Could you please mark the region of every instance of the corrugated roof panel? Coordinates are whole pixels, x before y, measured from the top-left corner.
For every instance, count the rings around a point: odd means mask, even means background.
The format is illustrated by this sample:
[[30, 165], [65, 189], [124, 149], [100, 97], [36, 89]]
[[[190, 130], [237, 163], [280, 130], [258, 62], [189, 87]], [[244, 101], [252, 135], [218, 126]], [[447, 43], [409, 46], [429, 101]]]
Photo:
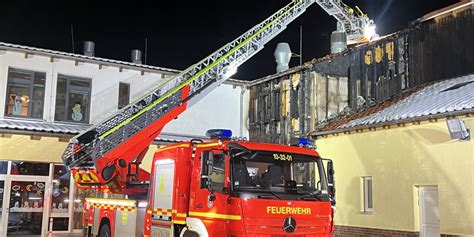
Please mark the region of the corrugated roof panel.
[[[73, 124], [61, 123], [55, 123], [42, 121], [38, 121], [18, 118], [4, 118], [0, 120], [0, 129], [20, 130], [24, 131], [39, 132], [51, 133], [66, 134], [74, 135], [79, 133], [88, 128], [90, 125]], [[205, 139], [208, 138], [202, 136], [198, 137], [191, 135], [184, 134], [162, 133], [155, 140], [165, 142], [171, 143], [172, 142], [177, 142], [188, 141], [194, 138]]]
[[339, 126], [338, 129], [356, 127], [400, 120], [445, 113], [470, 109], [474, 109], [474, 74], [449, 80], [439, 82], [435, 84], [428, 86], [395, 104], [381, 111], [349, 122]]
[[22, 120], [18, 119], [0, 119], [0, 128], [5, 129], [12, 129], [32, 131], [43, 132], [61, 133], [70, 134], [76, 134], [86, 129], [89, 125], [64, 124], [60, 123], [53, 123], [41, 121]]

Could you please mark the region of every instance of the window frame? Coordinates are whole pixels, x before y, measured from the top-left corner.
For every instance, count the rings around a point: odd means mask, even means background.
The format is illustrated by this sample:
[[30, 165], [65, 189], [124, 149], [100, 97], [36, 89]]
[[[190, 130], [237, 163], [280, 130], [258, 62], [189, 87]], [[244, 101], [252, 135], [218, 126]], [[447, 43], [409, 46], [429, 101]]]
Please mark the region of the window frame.
[[[39, 120], [43, 119], [44, 115], [45, 100], [46, 94], [45, 96], [46, 90], [46, 82], [47, 76], [46, 72], [36, 71], [26, 69], [22, 69], [13, 67], [8, 67], [7, 76], [6, 94], [4, 115], [5, 117], [18, 118], [38, 119]], [[12, 86], [28, 88], [29, 92], [28, 93], [28, 98], [29, 98], [27, 115], [26, 116], [7, 114], [9, 101], [9, 91]], [[42, 85], [43, 91], [42, 105], [41, 112], [41, 116], [37, 117], [32, 117], [33, 103], [33, 98], [35, 86], [36, 74], [44, 74], [45, 83]], [[30, 79], [29, 83], [25, 83], [16, 79], [10, 77], [10, 72], [15, 72], [22, 73], [30, 75]]]
[[[78, 123], [79, 124], [90, 124], [90, 116], [92, 96], [92, 79], [88, 78], [85, 78], [63, 74], [57, 74], [56, 88], [55, 103], [55, 108], [54, 121], [57, 122]], [[84, 113], [84, 121], [79, 121], [69, 120], [68, 117], [67, 111], [69, 111], [69, 98], [71, 93], [82, 94], [87, 93], [88, 97], [88, 104]], [[65, 104], [64, 105], [64, 115], [62, 119], [57, 120], [56, 117], [57, 108], [58, 84], [60, 79], [66, 80]], [[86, 89], [83, 87], [71, 85], [71, 81], [76, 81], [85, 82], [89, 83], [89, 87]]]
[[[130, 83], [120, 82], [119, 83], [118, 95], [117, 108], [120, 109], [121, 109], [125, 107], [129, 104], [130, 104], [130, 97], [131, 99], [130, 92]], [[121, 87], [122, 85], [126, 86], [128, 95], [127, 98], [127, 104], [126, 104], [121, 107], [120, 101], [122, 97], [120, 93], [121, 91]]]
[[[225, 189], [226, 171], [226, 154], [213, 154], [214, 158], [213, 159], [213, 165], [211, 170], [209, 170], [209, 176], [211, 179], [212, 185], [214, 191], [220, 193], [225, 193]], [[223, 167], [215, 167], [216, 161], [216, 157], [222, 157], [222, 161]], [[213, 181], [215, 180], [211, 178], [213, 177], [219, 177], [222, 176], [222, 180], [219, 180], [219, 182]], [[218, 172], [217, 173], [218, 169], [222, 169], [223, 173]], [[215, 184], [219, 184], [218, 188], [217, 186], [216, 188]], [[220, 187], [220, 184], [222, 184], [222, 187]]]
[[[362, 179], [363, 199], [363, 213], [373, 213], [374, 209], [373, 204], [373, 181], [372, 176], [363, 176]], [[370, 189], [369, 186], [369, 182], [370, 184]]]

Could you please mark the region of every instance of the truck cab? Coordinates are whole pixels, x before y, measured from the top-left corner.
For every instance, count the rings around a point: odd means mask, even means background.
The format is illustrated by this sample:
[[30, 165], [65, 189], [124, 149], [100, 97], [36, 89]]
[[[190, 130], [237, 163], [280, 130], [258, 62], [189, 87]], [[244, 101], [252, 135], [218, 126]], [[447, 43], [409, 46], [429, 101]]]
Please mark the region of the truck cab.
[[[259, 143], [230, 139], [220, 136], [214, 136], [212, 141], [206, 142], [197, 141], [181, 143], [158, 150], [154, 156], [151, 181], [148, 198], [148, 206], [144, 234], [152, 236], [279, 236], [293, 235], [306, 236], [331, 236], [334, 228], [332, 201], [334, 194], [332, 161], [321, 158], [315, 150], [303, 147], [305, 145], [293, 146]], [[327, 170], [323, 167], [327, 163]]]

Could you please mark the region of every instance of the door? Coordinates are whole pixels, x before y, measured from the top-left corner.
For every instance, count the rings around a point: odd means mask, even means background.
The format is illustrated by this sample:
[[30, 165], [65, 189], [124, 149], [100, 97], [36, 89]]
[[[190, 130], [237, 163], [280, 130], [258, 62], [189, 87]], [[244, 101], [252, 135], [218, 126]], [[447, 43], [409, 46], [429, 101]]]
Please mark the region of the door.
[[23, 236], [21, 237], [45, 236], [46, 232], [46, 227], [47, 215], [49, 206], [48, 201], [44, 198], [49, 196], [50, 188], [46, 177], [19, 177], [13, 176], [4, 180], [0, 180], [0, 188], [3, 183], [3, 192], [0, 196], [3, 198], [1, 220], [1, 225], [0, 236]]
[[440, 236], [440, 215], [439, 211], [438, 188], [435, 186], [428, 186], [424, 187], [419, 187], [419, 194], [420, 226], [420, 237], [431, 237]]

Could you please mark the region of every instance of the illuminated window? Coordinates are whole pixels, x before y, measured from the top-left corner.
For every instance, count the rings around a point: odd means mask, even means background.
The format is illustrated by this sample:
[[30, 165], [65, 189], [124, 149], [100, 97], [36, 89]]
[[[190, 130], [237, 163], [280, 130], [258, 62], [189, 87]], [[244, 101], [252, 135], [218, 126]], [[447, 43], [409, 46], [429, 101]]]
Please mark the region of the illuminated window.
[[62, 121], [80, 123], [89, 123], [90, 102], [91, 88], [91, 82], [89, 79], [73, 77], [69, 76], [62, 75], [58, 75], [56, 98], [55, 113], [55, 121]]
[[363, 212], [373, 212], [373, 197], [372, 192], [373, 188], [372, 183], [372, 177], [370, 176], [364, 176], [366, 177], [362, 177], [363, 185], [363, 197], [364, 201]]
[[45, 88], [45, 82], [46, 74], [38, 72], [9, 68], [8, 73], [7, 96], [6, 100], [5, 115], [7, 116], [18, 117], [41, 118], [43, 117], [44, 98]]

